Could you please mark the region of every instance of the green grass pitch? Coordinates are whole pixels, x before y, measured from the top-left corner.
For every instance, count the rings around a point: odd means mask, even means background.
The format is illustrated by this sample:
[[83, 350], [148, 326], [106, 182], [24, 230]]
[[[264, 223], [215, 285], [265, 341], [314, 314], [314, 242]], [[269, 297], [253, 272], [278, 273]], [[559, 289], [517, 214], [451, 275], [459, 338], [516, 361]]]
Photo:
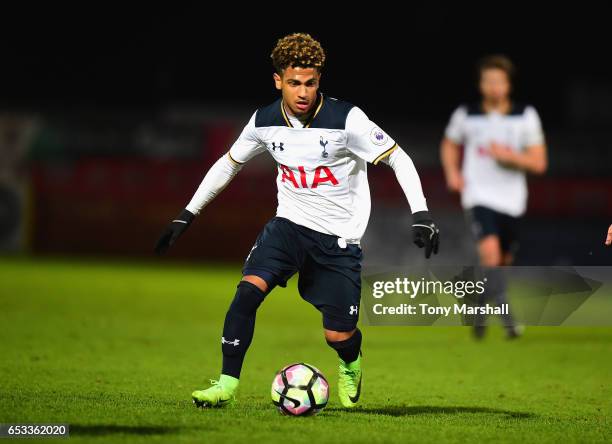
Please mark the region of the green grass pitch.
[[[41, 260], [0, 258], [0, 423], [23, 422], [59, 422], [71, 424], [71, 442], [216, 442], [367, 443], [414, 442], [603, 442], [612, 440], [612, 328], [528, 328], [524, 337], [514, 342], [505, 341], [499, 327], [492, 328], [484, 343], [473, 342], [468, 329], [459, 327], [364, 327], [364, 381], [361, 408], [352, 412], [342, 410], [336, 397], [337, 358], [324, 342], [319, 313], [298, 297], [293, 280], [287, 289], [275, 289], [258, 313], [255, 337], [246, 359], [237, 403], [225, 409], [199, 410], [192, 405], [190, 393], [218, 376], [220, 365], [220, 337], [224, 315], [240, 275], [239, 267], [184, 264]], [[294, 361], [304, 361], [318, 366], [330, 381], [331, 395], [329, 407], [314, 418], [292, 418], [279, 415], [270, 401], [270, 385], [276, 369]]]

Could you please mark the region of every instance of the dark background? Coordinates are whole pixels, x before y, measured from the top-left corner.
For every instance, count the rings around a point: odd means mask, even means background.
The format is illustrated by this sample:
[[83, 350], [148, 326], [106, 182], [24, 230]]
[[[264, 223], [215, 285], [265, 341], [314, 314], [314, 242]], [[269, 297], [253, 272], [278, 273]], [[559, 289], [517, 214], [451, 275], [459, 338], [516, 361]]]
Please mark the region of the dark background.
[[101, 5], [58, 10], [22, 11], [6, 14], [0, 33], [4, 45], [0, 97], [4, 104], [19, 106], [98, 106], [161, 107], [177, 101], [195, 103], [218, 102], [240, 103], [251, 107], [270, 101], [273, 92], [269, 55], [276, 40], [289, 32], [308, 32], [321, 41], [329, 57], [322, 89], [382, 114], [399, 114], [412, 120], [446, 120], [449, 111], [459, 102], [476, 98], [474, 64], [483, 54], [505, 53], [517, 63], [516, 97], [537, 104], [547, 125], [573, 124], [568, 106], [572, 89], [580, 85], [610, 93], [612, 70], [609, 63], [610, 27], [604, 10], [582, 8], [580, 12], [558, 9], [540, 13], [531, 5], [493, 4], [480, 10], [434, 4], [430, 7], [365, 9], [363, 16], [343, 12], [330, 15], [322, 5], [285, 4], [271, 16], [267, 8], [248, 10], [235, 6], [242, 14], [205, 7], [143, 8], [136, 10]]
[[[0, 37], [3, 58], [0, 73], [0, 115], [9, 122], [4, 145], [23, 145], [19, 162], [4, 161], [9, 189], [16, 190], [20, 217], [5, 204], [4, 225], [19, 224], [6, 248], [38, 254], [125, 255], [147, 256], [159, 230], [185, 205], [209, 165], [227, 149], [253, 110], [276, 99], [269, 55], [277, 39], [290, 32], [307, 32], [320, 40], [328, 56], [322, 84], [323, 92], [355, 103], [396, 138], [417, 164], [431, 208], [445, 230], [446, 260], [467, 262], [473, 253], [456, 198], [445, 191], [437, 151], [444, 126], [456, 105], [477, 99], [475, 62], [485, 54], [502, 53], [512, 57], [518, 68], [514, 98], [534, 105], [541, 115], [550, 151], [550, 170], [546, 176], [531, 180], [530, 208], [524, 229], [520, 263], [610, 264], [610, 254], [601, 247], [605, 229], [612, 220], [611, 137], [612, 72], [609, 61], [610, 28], [605, 10], [593, 8], [536, 10], [532, 4], [498, 3], [471, 9], [434, 2], [426, 6], [299, 3], [265, 4], [249, 7], [231, 3], [226, 9], [206, 4], [171, 7], [131, 6], [107, 3], [66, 8], [30, 6], [4, 9]], [[175, 255], [239, 261], [248, 250], [259, 228], [275, 212], [273, 170], [265, 164], [246, 168], [220, 199], [207, 208], [206, 222], [194, 227], [190, 245], [179, 246]], [[412, 261], [407, 207], [392, 174], [375, 169], [371, 173], [374, 205], [370, 228], [364, 241], [381, 245], [371, 257], [380, 262]], [[401, 226], [400, 242], [383, 242], [390, 226]], [[208, 244], [223, 243], [222, 253]], [[254, 191], [264, 178], [268, 183]], [[246, 224], [243, 212], [251, 212]]]

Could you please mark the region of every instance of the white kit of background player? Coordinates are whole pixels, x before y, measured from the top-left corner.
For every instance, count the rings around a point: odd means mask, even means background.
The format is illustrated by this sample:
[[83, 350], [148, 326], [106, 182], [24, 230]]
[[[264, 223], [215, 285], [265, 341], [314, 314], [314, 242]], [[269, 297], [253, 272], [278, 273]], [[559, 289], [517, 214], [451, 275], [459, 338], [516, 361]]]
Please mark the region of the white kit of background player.
[[495, 142], [518, 152], [529, 146], [544, 145], [544, 135], [538, 114], [532, 106], [514, 104], [508, 113], [504, 114], [494, 111], [485, 113], [479, 104], [461, 106], [454, 111], [445, 132], [445, 136], [456, 144], [464, 146], [464, 159], [462, 169], [465, 184], [461, 196], [462, 207], [467, 210], [477, 206], [482, 206], [513, 217], [521, 217], [525, 212], [528, 198], [526, 170], [505, 167], [488, 154], [488, 147]]

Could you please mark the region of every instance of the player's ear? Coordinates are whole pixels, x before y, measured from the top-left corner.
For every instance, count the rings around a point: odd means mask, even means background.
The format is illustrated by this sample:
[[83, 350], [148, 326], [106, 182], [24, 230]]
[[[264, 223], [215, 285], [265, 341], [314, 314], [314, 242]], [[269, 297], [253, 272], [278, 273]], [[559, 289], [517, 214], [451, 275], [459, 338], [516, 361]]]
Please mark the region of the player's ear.
[[279, 90], [283, 89], [282, 88], [282, 80], [281, 76], [277, 73], [274, 73], [273, 76], [274, 81], [276, 89]]

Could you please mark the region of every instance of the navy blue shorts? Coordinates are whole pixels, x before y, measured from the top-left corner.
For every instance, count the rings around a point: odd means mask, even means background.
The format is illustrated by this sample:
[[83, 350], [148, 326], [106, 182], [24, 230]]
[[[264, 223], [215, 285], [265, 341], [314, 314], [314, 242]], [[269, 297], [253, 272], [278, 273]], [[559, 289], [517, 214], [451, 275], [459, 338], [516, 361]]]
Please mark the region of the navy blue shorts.
[[322, 312], [324, 328], [336, 331], [350, 331], [356, 328], [361, 294], [361, 270], [362, 250], [357, 244], [347, 244], [344, 249], [339, 245], [337, 236], [320, 233], [311, 229], [301, 226], [281, 217], [275, 217], [267, 223], [257, 239], [245, 262], [242, 275], [257, 275], [266, 281], [270, 290], [277, 285], [285, 287], [288, 280], [299, 271], [298, 288], [301, 297]]
[[515, 253], [518, 249], [518, 243], [519, 225], [520, 219], [494, 210], [483, 206], [476, 206], [467, 211], [469, 223], [474, 237], [479, 240], [489, 235], [494, 235], [499, 236], [502, 252], [507, 253]]

